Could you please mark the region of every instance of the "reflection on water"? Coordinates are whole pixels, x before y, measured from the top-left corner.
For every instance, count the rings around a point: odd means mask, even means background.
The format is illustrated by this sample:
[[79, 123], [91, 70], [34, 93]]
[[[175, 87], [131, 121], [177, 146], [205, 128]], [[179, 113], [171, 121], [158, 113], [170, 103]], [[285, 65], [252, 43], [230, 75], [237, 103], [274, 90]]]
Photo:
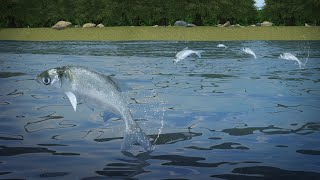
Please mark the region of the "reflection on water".
[[[229, 179], [318, 179], [320, 175], [320, 123], [319, 119], [320, 101], [320, 60], [320, 41], [250, 41], [206, 42], [46, 42], [36, 42], [0, 41], [0, 48], [0, 175], [1, 179], [41, 179], [45, 178], [84, 179], [204, 179], [212, 178]], [[104, 124], [100, 112], [93, 111], [82, 104], [78, 104], [78, 112], [74, 112], [68, 100], [61, 92], [40, 87], [34, 80], [35, 76], [47, 68], [68, 65], [81, 65], [119, 79], [130, 87], [124, 94], [137, 122], [146, 133], [155, 147], [153, 152], [146, 153], [137, 145], [129, 152], [120, 152], [124, 131], [123, 120], [113, 117]], [[175, 54], [185, 47], [203, 50], [202, 58], [184, 60], [175, 65], [171, 64]], [[292, 62], [279, 59], [279, 54], [290, 51], [300, 59], [309, 58], [305, 68], [301, 69]], [[257, 54], [257, 60], [242, 53], [241, 47], [250, 47]], [[220, 43], [226, 44], [227, 49], [215, 47]]]

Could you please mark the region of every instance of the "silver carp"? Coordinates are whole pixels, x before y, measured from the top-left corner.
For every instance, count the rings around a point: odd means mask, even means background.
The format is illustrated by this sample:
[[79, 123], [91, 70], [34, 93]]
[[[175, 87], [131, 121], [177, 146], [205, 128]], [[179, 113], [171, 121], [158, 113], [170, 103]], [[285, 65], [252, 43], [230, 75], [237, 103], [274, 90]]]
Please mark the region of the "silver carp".
[[290, 53], [282, 53], [284, 54], [280, 54], [279, 58], [282, 59], [294, 61], [299, 65], [299, 69], [303, 69], [305, 66], [307, 62], [307, 59], [304, 63], [297, 58], [297, 57]]
[[204, 51], [199, 51], [191, 50], [186, 47], [187, 48], [185, 48], [181, 51], [176, 54], [174, 60], [173, 59], [174, 64], [175, 64], [184, 59], [192, 54], [196, 54], [200, 59], [201, 57], [201, 53]]
[[222, 48], [229, 48], [223, 44], [218, 44], [217, 47]]
[[[127, 106], [127, 104], [122, 95], [119, 87], [114, 79], [110, 77], [83, 67], [75, 66], [64, 66], [47, 70], [37, 76], [37, 81], [41, 84], [48, 86], [52, 86], [61, 89], [68, 97], [75, 112], [76, 111], [78, 102], [82, 102], [91, 108], [97, 108], [114, 113], [115, 114], [121, 116], [125, 123], [125, 131], [124, 140], [121, 147], [121, 151], [127, 151], [133, 144], [137, 143], [143, 146], [146, 151], [152, 151], [152, 146], [148, 138], [138, 125], [134, 120], [132, 114]], [[106, 121], [107, 116], [103, 118]]]
[[249, 54], [253, 56], [254, 56], [255, 60], [257, 58], [255, 53], [249, 48], [245, 47], [246, 48], [242, 48], [242, 50], [245, 54]]

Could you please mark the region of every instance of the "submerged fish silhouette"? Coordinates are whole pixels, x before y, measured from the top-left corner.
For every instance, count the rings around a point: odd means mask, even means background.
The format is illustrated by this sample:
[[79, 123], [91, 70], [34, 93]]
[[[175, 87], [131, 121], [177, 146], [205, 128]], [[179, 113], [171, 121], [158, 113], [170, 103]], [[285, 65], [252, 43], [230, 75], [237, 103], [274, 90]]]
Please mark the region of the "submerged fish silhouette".
[[88, 106], [93, 108], [97, 107], [111, 112], [121, 116], [125, 123], [125, 131], [124, 140], [121, 147], [121, 151], [127, 151], [134, 143], [138, 143], [143, 146], [146, 151], [152, 151], [152, 146], [148, 138], [138, 125], [134, 120], [130, 111], [128, 108], [126, 103], [121, 94], [120, 89], [116, 82], [110, 77], [88, 69], [83, 67], [73, 66], [64, 66], [47, 70], [37, 76], [37, 81], [41, 84], [53, 86], [62, 89], [68, 97], [75, 112], [79, 101], [85, 102]]
[[200, 59], [201, 57], [201, 53], [204, 51], [197, 51], [188, 49], [188, 47], [185, 48], [181, 51], [176, 54], [174, 60], [173, 59], [174, 64], [175, 64], [184, 59], [190, 55], [192, 54], [196, 54]]

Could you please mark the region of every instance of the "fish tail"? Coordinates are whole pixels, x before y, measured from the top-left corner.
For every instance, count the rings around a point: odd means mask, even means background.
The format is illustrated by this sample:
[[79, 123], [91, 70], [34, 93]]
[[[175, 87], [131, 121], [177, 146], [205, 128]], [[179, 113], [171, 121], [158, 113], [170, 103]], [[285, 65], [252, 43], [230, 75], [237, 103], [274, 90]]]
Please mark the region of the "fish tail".
[[128, 126], [128, 127], [125, 131], [124, 139], [121, 147], [121, 151], [128, 151], [131, 147], [133, 145], [137, 143], [143, 147], [145, 151], [152, 151], [153, 149], [153, 147], [149, 139], [139, 126], [133, 121], [134, 123]]
[[253, 55], [256, 60], [257, 58], [257, 57], [255, 53]]
[[201, 58], [201, 53], [205, 52], [203, 51], [199, 50], [201, 51], [195, 51], [196, 55], [200, 58]]

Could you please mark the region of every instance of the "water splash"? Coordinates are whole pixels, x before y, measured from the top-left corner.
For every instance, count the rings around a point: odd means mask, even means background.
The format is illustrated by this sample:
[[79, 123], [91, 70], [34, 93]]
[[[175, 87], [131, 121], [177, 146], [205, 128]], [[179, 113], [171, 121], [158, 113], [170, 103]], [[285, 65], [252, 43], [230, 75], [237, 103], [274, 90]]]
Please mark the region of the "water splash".
[[[160, 121], [161, 125], [159, 129], [158, 128], [158, 133], [156, 138], [155, 139], [153, 143], [155, 145], [159, 137], [162, 132], [162, 131], [164, 124], [164, 118], [163, 118], [165, 113], [165, 109], [162, 109], [161, 113], [162, 111], [161, 117], [162, 115], [162, 117]], [[162, 100], [161, 103], [161, 104], [165, 104]], [[156, 112], [158, 112], [157, 110]]]
[[308, 51], [307, 49], [307, 55], [306, 59], [304, 63], [306, 66], [307, 61], [308, 63], [310, 52], [310, 44], [308, 41], [307, 47]]
[[160, 127], [157, 129], [158, 131], [157, 135], [153, 142], [153, 146], [154, 150], [155, 148], [156, 143], [162, 132], [164, 125], [164, 117], [166, 109], [165, 106], [167, 103], [163, 98], [159, 97], [157, 92], [154, 91], [156, 90], [152, 90], [152, 94], [156, 97], [156, 101], [160, 102], [159, 103], [155, 109], [152, 116], [157, 121], [161, 120], [160, 121]]
[[[166, 111], [166, 104], [168, 104], [164, 98], [160, 96], [158, 91], [157, 93], [155, 89], [151, 89], [147, 91], [136, 92], [133, 94], [126, 96], [136, 96], [133, 98], [131, 98], [131, 102], [133, 102], [135, 108], [134, 113], [136, 114], [133, 116], [141, 120], [140, 125], [145, 129], [147, 134], [155, 134], [152, 138], [153, 143], [151, 144], [153, 145], [152, 150], [156, 149], [155, 148], [155, 145], [158, 139], [162, 133], [163, 132], [164, 124], [164, 118]], [[144, 122], [148, 122], [147, 124]]]

